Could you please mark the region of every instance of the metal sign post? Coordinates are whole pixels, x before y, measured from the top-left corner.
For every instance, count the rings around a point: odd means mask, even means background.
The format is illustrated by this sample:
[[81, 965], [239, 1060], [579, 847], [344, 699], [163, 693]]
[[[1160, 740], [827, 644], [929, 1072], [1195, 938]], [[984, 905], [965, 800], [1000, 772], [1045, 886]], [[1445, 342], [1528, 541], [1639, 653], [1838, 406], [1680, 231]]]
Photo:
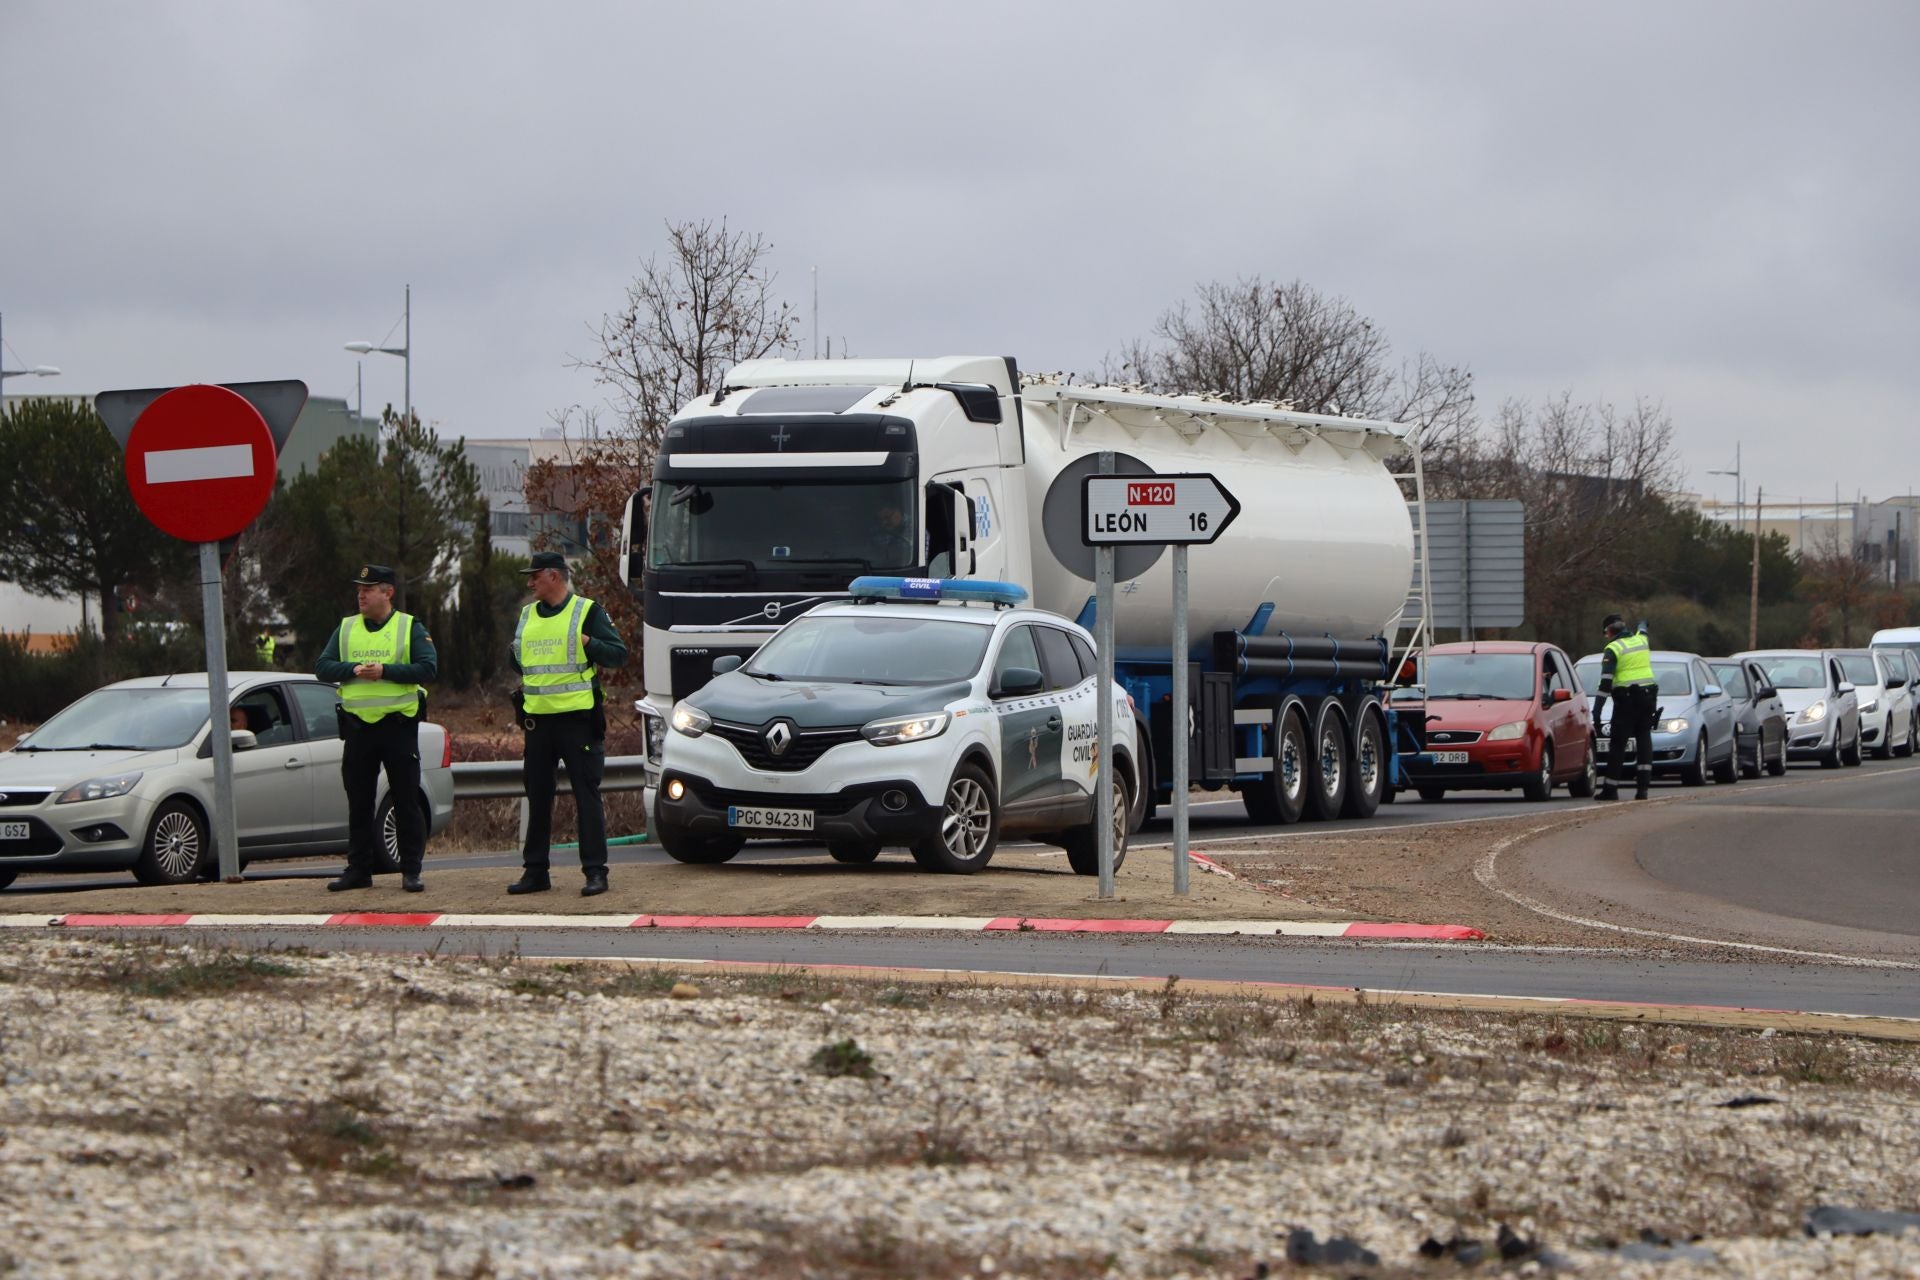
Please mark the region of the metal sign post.
[[[1096, 825], [1098, 836], [1098, 897], [1103, 900], [1115, 897], [1112, 794], [1113, 721], [1111, 691], [1114, 679], [1114, 554], [1111, 546], [1096, 547], [1096, 648], [1100, 678], [1097, 698]], [[1111, 475], [1114, 464], [1113, 450], [1102, 450], [1099, 459], [1099, 474]]]
[[1240, 511], [1240, 504], [1211, 474], [1192, 473], [1131, 477], [1111, 477], [1108, 453], [1103, 453], [1100, 472], [1083, 480], [1083, 540], [1097, 548], [1103, 578], [1097, 582], [1097, 621], [1102, 687], [1101, 754], [1098, 780], [1102, 799], [1101, 897], [1111, 897], [1111, 785], [1105, 773], [1111, 746], [1106, 691], [1112, 680], [1111, 558], [1117, 544], [1159, 543], [1172, 545], [1171, 727], [1174, 890], [1178, 896], [1189, 893], [1190, 832], [1188, 799], [1192, 729], [1190, 715], [1187, 546], [1215, 542]]

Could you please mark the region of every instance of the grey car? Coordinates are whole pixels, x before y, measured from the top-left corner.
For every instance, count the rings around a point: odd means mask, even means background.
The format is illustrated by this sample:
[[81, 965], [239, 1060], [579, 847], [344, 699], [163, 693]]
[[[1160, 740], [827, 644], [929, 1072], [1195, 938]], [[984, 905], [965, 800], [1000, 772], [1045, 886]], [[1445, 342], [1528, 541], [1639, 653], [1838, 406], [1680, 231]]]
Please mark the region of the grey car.
[[1773, 776], [1784, 775], [1787, 765], [1787, 714], [1778, 691], [1767, 683], [1765, 672], [1752, 659], [1710, 658], [1706, 661], [1716, 680], [1732, 700], [1736, 716], [1737, 755], [1742, 776], [1752, 779], [1760, 777], [1763, 769]]
[[[1652, 736], [1654, 774], [1679, 777], [1686, 785], [1704, 785], [1710, 774], [1718, 783], [1738, 782], [1734, 704], [1697, 654], [1655, 650], [1649, 655], [1658, 684], [1659, 706]], [[1601, 655], [1591, 654], [1575, 665], [1582, 688], [1591, 691], [1599, 689]], [[1603, 766], [1609, 755], [1608, 722], [1599, 726], [1598, 752]], [[1633, 747], [1629, 744], [1627, 759], [1633, 761]]]
[[1860, 703], [1854, 683], [1847, 679], [1837, 650], [1771, 650], [1736, 653], [1735, 658], [1751, 659], [1759, 665], [1770, 686], [1778, 691], [1788, 717], [1789, 759], [1814, 759], [1827, 768], [1859, 765], [1863, 760]]
[[[214, 791], [206, 675], [196, 673], [127, 680], [95, 690], [58, 713], [0, 756], [0, 888], [24, 873], [130, 871], [143, 884], [185, 883], [210, 874], [217, 860], [208, 817]], [[312, 677], [287, 673], [237, 673], [229, 678], [239, 856], [242, 861], [343, 852], [347, 843], [347, 811], [340, 775], [337, 689]], [[452, 820], [453, 792], [449, 739], [443, 726], [424, 722], [420, 732], [422, 790], [416, 798], [434, 835]], [[398, 870], [395, 825], [383, 776], [377, 817], [386, 836], [388, 870]]]

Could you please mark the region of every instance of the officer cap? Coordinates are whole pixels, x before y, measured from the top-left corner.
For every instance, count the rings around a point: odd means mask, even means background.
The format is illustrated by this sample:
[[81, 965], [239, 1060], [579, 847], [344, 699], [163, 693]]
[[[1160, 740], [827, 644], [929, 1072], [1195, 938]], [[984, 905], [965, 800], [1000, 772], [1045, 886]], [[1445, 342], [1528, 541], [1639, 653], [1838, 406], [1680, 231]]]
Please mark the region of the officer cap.
[[369, 564], [361, 567], [357, 576], [351, 579], [355, 585], [382, 585], [397, 586], [397, 574], [393, 568], [385, 565]]
[[1603, 630], [1625, 629], [1625, 621], [1622, 615], [1615, 612], [1606, 616], [1603, 622]]
[[555, 569], [565, 573], [567, 569], [567, 562], [562, 554], [554, 552], [545, 551], [533, 553], [528, 566], [523, 572], [529, 575], [546, 569]]

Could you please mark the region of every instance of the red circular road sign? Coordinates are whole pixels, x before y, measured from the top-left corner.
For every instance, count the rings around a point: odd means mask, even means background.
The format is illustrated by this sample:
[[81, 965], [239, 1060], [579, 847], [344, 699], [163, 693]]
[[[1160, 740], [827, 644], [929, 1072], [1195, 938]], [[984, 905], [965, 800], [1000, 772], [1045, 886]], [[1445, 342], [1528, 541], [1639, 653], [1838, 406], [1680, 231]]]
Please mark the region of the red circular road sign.
[[193, 385], [171, 389], [152, 402], [135, 420], [126, 444], [125, 469], [128, 486], [139, 509], [163, 532], [196, 543], [216, 542], [240, 533], [258, 516], [273, 491], [277, 466], [276, 451], [270, 431], [260, 413], [241, 395], [218, 385]]

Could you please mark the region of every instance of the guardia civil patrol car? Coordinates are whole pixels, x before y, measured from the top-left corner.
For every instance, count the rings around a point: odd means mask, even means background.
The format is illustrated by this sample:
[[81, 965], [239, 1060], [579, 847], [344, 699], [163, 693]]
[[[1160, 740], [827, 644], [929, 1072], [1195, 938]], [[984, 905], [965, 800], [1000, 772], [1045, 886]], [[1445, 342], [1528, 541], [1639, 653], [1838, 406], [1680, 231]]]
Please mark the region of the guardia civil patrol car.
[[[1089, 634], [1059, 616], [1018, 606], [1027, 596], [1018, 585], [970, 580], [865, 577], [852, 582], [852, 601], [814, 609], [786, 626], [743, 664], [736, 655], [718, 658], [713, 681], [673, 706], [651, 831], [669, 855], [685, 863], [724, 863], [753, 838], [814, 838], [842, 863], [869, 864], [887, 847], [905, 846], [925, 870], [968, 874], [986, 867], [1002, 833], [1029, 833], [1062, 846], [1079, 874], [1096, 874], [1097, 666]], [[1115, 867], [1144, 812], [1134, 717], [1126, 691], [1112, 684]]]

